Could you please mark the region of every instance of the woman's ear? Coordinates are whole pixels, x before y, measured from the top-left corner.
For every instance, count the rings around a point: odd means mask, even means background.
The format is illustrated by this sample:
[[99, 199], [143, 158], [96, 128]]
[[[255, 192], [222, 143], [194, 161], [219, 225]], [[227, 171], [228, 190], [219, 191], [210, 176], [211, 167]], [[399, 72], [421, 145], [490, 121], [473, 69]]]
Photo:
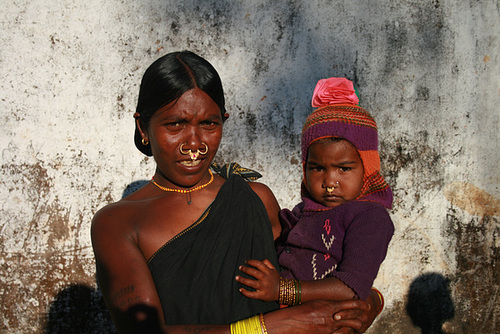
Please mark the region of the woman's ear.
[[149, 137], [144, 124], [141, 119], [140, 115], [137, 111], [136, 113], [135, 111], [134, 116], [137, 128], [143, 140], [149, 142]]

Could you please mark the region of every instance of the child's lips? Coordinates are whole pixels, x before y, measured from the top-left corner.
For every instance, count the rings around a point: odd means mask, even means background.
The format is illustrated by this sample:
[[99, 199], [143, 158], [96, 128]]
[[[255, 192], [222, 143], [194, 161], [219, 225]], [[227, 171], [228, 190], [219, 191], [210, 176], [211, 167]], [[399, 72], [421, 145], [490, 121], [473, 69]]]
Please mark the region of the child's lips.
[[332, 193], [327, 193], [324, 197], [326, 201], [333, 201], [331, 202], [335, 201], [335, 202], [339, 200], [340, 198], [339, 196], [331, 194]]

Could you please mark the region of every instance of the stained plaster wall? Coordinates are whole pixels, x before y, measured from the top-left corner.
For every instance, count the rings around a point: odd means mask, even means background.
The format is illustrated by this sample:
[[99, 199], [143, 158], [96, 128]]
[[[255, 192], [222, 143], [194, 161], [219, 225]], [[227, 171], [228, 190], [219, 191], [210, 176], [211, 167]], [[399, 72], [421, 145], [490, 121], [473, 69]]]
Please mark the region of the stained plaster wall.
[[190, 49], [209, 59], [219, 71], [225, 87], [230, 115], [217, 160], [221, 162], [235, 161], [263, 172], [263, 181], [273, 189], [282, 207], [290, 207], [299, 200], [300, 163], [299, 145], [301, 125], [309, 111], [313, 86], [319, 78], [345, 75], [356, 83], [362, 104], [378, 120], [383, 172], [395, 192], [395, 205], [391, 213], [397, 229], [375, 285], [386, 295], [387, 307], [371, 328], [369, 333], [420, 333], [421, 317], [439, 324], [447, 320], [443, 328], [452, 333], [491, 333], [500, 331], [499, 139], [500, 72], [499, 59], [500, 8], [497, 0], [394, 1], [390, 0], [200, 1], [47, 1], [5, 1], [0, 12], [0, 131], [0, 328], [3, 333], [54, 333], [72, 328], [72, 332], [106, 333], [112, 330], [96, 289], [89, 228], [92, 215], [105, 204], [119, 199], [139, 181], [150, 179], [155, 163], [142, 155], [132, 146], [133, 114], [141, 75], [151, 61], [172, 50]]

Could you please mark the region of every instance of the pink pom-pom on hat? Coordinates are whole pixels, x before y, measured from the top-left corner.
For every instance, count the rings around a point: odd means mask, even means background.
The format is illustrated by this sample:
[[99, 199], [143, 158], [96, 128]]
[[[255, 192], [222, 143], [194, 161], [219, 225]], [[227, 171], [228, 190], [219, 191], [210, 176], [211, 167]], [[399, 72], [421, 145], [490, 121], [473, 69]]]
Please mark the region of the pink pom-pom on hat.
[[316, 108], [336, 104], [350, 104], [357, 105], [359, 101], [354, 88], [352, 81], [342, 77], [341, 78], [333, 77], [331, 78], [319, 80], [313, 92], [312, 107]]

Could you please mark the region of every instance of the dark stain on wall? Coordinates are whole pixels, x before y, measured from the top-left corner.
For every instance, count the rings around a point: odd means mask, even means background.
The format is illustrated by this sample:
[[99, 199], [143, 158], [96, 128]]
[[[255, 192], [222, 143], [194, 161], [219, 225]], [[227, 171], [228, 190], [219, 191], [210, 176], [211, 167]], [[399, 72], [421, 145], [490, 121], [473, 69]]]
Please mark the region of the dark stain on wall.
[[[403, 208], [412, 214], [421, 209], [421, 205], [420, 200], [422, 193], [432, 189], [440, 189], [444, 187], [444, 179], [445, 165], [442, 161], [441, 154], [438, 149], [430, 146], [429, 139], [429, 134], [426, 130], [408, 134], [400, 134], [396, 139], [388, 136], [380, 142], [381, 162], [381, 169], [382, 173], [392, 187], [394, 194], [396, 208]], [[398, 176], [401, 171], [405, 171], [405, 175], [409, 175], [405, 180], [405, 184], [398, 184]], [[407, 194], [413, 197], [414, 201], [400, 202], [399, 199], [404, 197], [408, 198]]]
[[57, 292], [65, 289], [65, 285], [78, 284], [91, 285], [93, 280], [85, 274], [85, 268], [93, 262], [93, 258], [82, 256], [81, 250], [75, 249], [74, 251], [66, 252], [57, 251], [38, 254], [0, 253], [5, 262], [0, 269], [5, 273], [9, 272], [9, 268], [16, 268], [14, 272], [10, 272], [10, 276], [4, 283], [5, 292], [2, 297], [2, 312], [3, 320], [4, 330], [16, 328], [24, 328], [23, 324], [29, 323], [31, 326], [41, 328], [46, 321], [45, 316], [48, 308]]
[[421, 101], [426, 101], [429, 99], [429, 95], [430, 93], [429, 88], [422, 86], [418, 86], [417, 89], [417, 95], [416, 100]]
[[429, 67], [433, 68], [439, 66], [439, 59], [442, 59], [441, 55], [447, 52], [443, 37], [443, 31], [445, 27], [445, 22], [441, 7], [438, 2], [435, 1], [408, 9], [407, 16], [394, 21], [394, 19], [388, 20], [384, 28], [386, 36], [385, 44], [386, 46], [385, 56], [384, 76], [389, 80], [393, 80], [395, 71], [402, 70], [407, 66], [414, 62], [428, 69]]
[[[446, 232], [451, 240], [456, 240], [455, 249], [457, 268], [456, 275], [452, 281], [454, 287], [457, 313], [456, 320], [452, 323], [457, 332], [467, 333], [472, 327], [476, 333], [498, 333], [500, 313], [498, 295], [500, 288], [500, 223], [497, 217], [488, 216], [467, 218], [461, 209], [450, 206], [446, 218]], [[473, 314], [471, 317], [471, 309]]]
[[246, 133], [246, 137], [249, 139], [250, 143], [254, 142], [257, 138], [258, 130], [257, 125], [258, 127], [257, 119], [255, 114], [250, 112], [246, 112], [244, 118], [245, 127]]
[[[18, 212], [16, 217], [2, 217], [8, 219], [22, 219], [23, 214], [27, 217], [25, 226], [12, 232], [14, 237], [22, 242], [22, 251], [14, 252], [10, 249], [0, 248], [0, 255], [3, 261], [0, 270], [8, 275], [2, 279], [2, 306], [3, 330], [22, 328], [28, 323], [32, 326], [41, 325], [45, 320], [44, 315], [55, 294], [65, 289], [65, 285], [80, 284], [93, 285], [95, 280], [87, 274], [88, 268], [94, 266], [89, 250], [90, 245], [84, 244], [78, 234], [87, 226], [85, 209], [95, 210], [100, 206], [111, 201], [111, 185], [104, 186], [98, 197], [89, 201], [89, 208], [76, 208], [79, 212], [70, 221], [70, 209], [62, 206], [58, 196], [51, 196], [57, 180], [50, 176], [53, 169], [64, 169], [63, 162], [56, 160], [48, 164], [41, 161], [33, 164], [3, 164], [0, 172], [2, 180], [9, 180], [5, 184], [12, 196], [12, 200], [23, 202], [23, 209]], [[72, 186], [77, 191], [92, 191], [88, 184], [81, 186], [85, 181], [75, 177]], [[85, 155], [75, 153], [72, 158], [75, 165], [90, 165]], [[6, 246], [5, 236], [0, 235], [0, 245]], [[64, 171], [63, 175], [73, 177], [72, 171]]]
[[500, 216], [500, 200], [487, 192], [472, 184], [467, 182], [452, 182], [454, 183], [447, 184], [444, 190], [444, 194], [446, 198], [453, 206], [461, 209], [473, 215], [482, 217], [487, 216]]

